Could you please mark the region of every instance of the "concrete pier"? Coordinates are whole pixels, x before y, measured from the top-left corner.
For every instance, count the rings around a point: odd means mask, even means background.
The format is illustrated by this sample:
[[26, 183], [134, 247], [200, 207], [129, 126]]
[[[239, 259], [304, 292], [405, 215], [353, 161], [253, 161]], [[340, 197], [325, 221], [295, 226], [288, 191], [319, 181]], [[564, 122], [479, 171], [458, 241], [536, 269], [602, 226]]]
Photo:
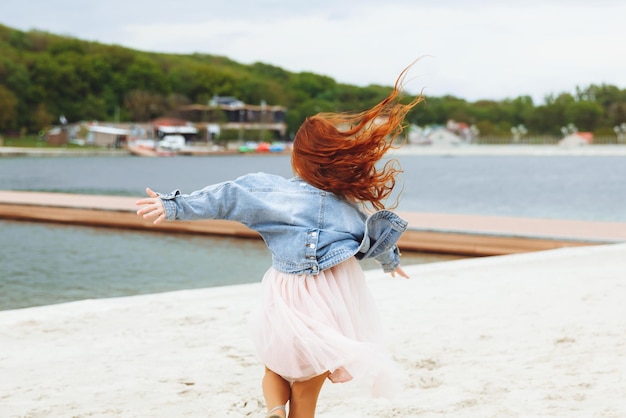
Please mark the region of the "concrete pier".
[[[600, 222], [446, 214], [399, 212], [409, 223], [409, 230], [402, 235], [399, 245], [403, 251], [416, 251], [479, 256], [501, 255], [576, 246], [626, 242], [626, 223], [614, 222]], [[259, 238], [257, 233], [236, 222], [216, 220], [184, 222], [165, 222], [155, 226], [137, 216], [135, 203], [140, 197], [128, 197], [16, 191], [0, 191], [0, 219], [85, 225], [103, 227], [146, 230], [158, 232], [219, 235], [247, 238]]]

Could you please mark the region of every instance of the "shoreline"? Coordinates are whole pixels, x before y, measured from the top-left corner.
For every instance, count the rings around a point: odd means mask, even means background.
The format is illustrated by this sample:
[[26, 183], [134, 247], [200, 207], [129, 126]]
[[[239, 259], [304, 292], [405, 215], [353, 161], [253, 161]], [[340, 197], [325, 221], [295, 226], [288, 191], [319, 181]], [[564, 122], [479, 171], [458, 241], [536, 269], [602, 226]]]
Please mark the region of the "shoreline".
[[450, 156], [497, 156], [501, 157], [508, 156], [542, 156], [546, 157], [559, 156], [584, 157], [584, 156], [595, 157], [603, 156], [620, 157], [626, 156], [626, 145], [592, 145], [572, 147], [555, 145], [540, 145], [514, 144], [512, 145], [471, 145], [451, 146], [447, 147], [443, 146], [424, 146], [408, 145], [392, 151], [392, 155]]
[[[514, 145], [472, 145], [450, 146], [432, 146], [404, 145], [397, 149], [390, 151], [390, 155], [454, 156], [607, 156], [622, 157], [626, 156], [626, 145], [592, 145], [572, 147], [553, 145], [538, 145], [516, 144]], [[37, 148], [0, 146], [0, 158], [5, 157], [86, 157], [103, 156], [110, 157], [133, 156], [128, 149], [93, 149]], [[248, 156], [253, 155], [274, 155], [274, 153], [235, 153]], [[179, 155], [175, 157], [192, 157], [195, 155]], [[213, 153], [209, 155], [219, 157], [220, 153]], [[234, 155], [226, 151], [223, 155]], [[197, 156], [208, 156], [203, 154]]]
[[[598, 222], [469, 215], [398, 212], [410, 224], [398, 243], [400, 250], [474, 256], [502, 255], [558, 248], [626, 242], [626, 222]], [[166, 222], [155, 225], [137, 216], [136, 197], [131, 197], [40, 192], [10, 191], [0, 191], [0, 219], [30, 221], [172, 233], [219, 235], [252, 239], [260, 239], [257, 233], [234, 221], [213, 220]]]

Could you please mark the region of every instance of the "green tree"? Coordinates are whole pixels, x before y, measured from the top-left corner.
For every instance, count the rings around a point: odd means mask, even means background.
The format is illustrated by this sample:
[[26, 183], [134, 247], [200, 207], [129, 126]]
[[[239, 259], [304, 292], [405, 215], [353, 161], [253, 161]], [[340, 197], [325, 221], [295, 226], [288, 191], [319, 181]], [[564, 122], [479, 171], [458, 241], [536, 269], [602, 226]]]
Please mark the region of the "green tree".
[[511, 126], [528, 125], [528, 121], [532, 114], [534, 107], [534, 103], [532, 97], [526, 95], [524, 96], [520, 96], [512, 100], [504, 100], [503, 105], [507, 107]]
[[133, 90], [142, 90], [166, 95], [170, 92], [166, 77], [161, 69], [154, 60], [142, 55], [135, 57], [133, 61], [126, 71], [126, 83], [127, 87]]
[[39, 131], [44, 130], [51, 126], [54, 119], [52, 115], [48, 111], [44, 103], [39, 103], [36, 107], [32, 113], [33, 127]]
[[332, 91], [336, 88], [337, 84], [332, 78], [325, 76], [318, 75], [308, 72], [303, 72], [293, 76], [288, 87], [301, 91], [311, 98], [315, 98], [329, 91]]
[[600, 122], [604, 115], [604, 109], [600, 104], [587, 100], [582, 100], [569, 103], [564, 112], [565, 120], [568, 123], [573, 123], [579, 130], [592, 132], [596, 129], [600, 127]]
[[163, 97], [144, 90], [132, 90], [125, 96], [124, 105], [132, 120], [142, 122], [151, 120], [151, 119], [163, 114], [164, 109], [165, 109]]
[[105, 98], [101, 96], [97, 96], [93, 94], [88, 94], [83, 103], [81, 115], [80, 120], [107, 120], [109, 113], [108, 106]]
[[616, 126], [626, 122], [626, 101], [622, 102], [610, 104], [607, 112], [608, 122], [607, 126]]
[[[63, 113], [70, 121], [90, 119], [110, 120], [118, 116], [123, 120], [144, 120], [175, 113], [175, 107], [188, 103], [207, 104], [214, 95], [235, 97], [247, 103], [258, 104], [263, 100], [272, 105], [277, 104], [287, 107], [286, 120], [292, 135], [306, 117], [319, 111], [359, 111], [370, 107], [388, 95], [392, 86], [373, 85], [362, 87], [339, 83], [329, 77], [308, 72], [293, 73], [272, 65], [258, 62], [251, 65], [238, 63], [226, 57], [203, 54], [180, 55], [143, 52], [115, 45], [106, 45], [38, 31], [24, 32], [0, 25], [0, 80], [7, 109], [2, 108], [3, 129], [38, 130], [48, 118], [55, 120]], [[501, 101], [482, 100], [470, 102], [454, 96], [426, 97], [426, 101], [412, 110], [406, 120], [420, 125], [444, 124], [450, 119], [478, 126], [482, 134], [509, 135], [511, 127], [523, 124], [534, 134], [560, 134], [560, 127], [572, 122], [581, 129], [609, 133], [615, 125], [626, 122], [626, 90], [607, 84], [593, 84], [586, 87], [577, 87], [574, 93], [547, 94], [543, 104], [536, 106], [528, 95]]]
[[560, 135], [560, 128], [571, 122], [567, 118], [565, 114], [568, 106], [572, 105], [575, 101], [574, 97], [568, 93], [562, 93], [557, 96], [553, 95], [546, 96], [545, 100], [545, 104], [536, 108], [529, 118], [527, 128], [533, 132], [545, 133], [553, 135]]
[[16, 116], [17, 111], [18, 101], [17, 97], [8, 89], [4, 86], [0, 84], [0, 129], [8, 129], [15, 128]]

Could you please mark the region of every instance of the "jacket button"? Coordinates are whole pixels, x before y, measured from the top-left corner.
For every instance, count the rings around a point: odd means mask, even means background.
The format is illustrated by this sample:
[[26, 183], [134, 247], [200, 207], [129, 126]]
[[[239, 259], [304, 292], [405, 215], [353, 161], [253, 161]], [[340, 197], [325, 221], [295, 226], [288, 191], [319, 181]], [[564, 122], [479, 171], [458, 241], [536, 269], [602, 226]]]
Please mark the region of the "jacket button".
[[315, 247], [315, 244], [311, 244], [313, 243], [309, 244], [308, 243], [308, 247], [312, 249], [316, 248]]

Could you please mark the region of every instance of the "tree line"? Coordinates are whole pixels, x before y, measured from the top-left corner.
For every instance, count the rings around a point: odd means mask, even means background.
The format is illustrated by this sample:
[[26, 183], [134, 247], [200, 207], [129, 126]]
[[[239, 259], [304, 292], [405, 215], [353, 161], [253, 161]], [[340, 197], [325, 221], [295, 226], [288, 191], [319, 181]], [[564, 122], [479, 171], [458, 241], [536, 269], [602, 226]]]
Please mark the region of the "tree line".
[[[58, 123], [61, 116], [70, 122], [89, 120], [141, 122], [172, 114], [184, 104], [208, 104], [214, 96], [232, 96], [248, 104], [257, 104], [262, 101], [287, 108], [286, 120], [289, 136], [293, 134], [306, 117], [321, 111], [346, 111], [363, 110], [375, 104], [389, 93], [391, 86], [372, 85], [364, 87], [340, 83], [329, 77], [308, 72], [293, 73], [266, 63], [242, 64], [225, 57], [203, 54], [170, 54], [139, 51], [117, 45], [110, 45], [63, 36], [37, 30], [23, 31], [0, 25], [0, 132], [23, 134], [38, 132]], [[530, 135], [559, 135], [562, 127], [573, 123], [580, 131], [589, 131], [599, 136], [614, 135], [614, 127], [626, 122], [626, 89], [606, 84], [593, 84], [575, 91], [548, 95], [543, 104], [535, 104], [529, 95], [499, 101], [489, 100], [468, 101], [454, 96], [429, 97], [408, 115], [407, 121], [420, 126], [443, 125], [450, 119], [476, 126], [481, 135], [510, 137], [512, 128], [523, 125]]]

